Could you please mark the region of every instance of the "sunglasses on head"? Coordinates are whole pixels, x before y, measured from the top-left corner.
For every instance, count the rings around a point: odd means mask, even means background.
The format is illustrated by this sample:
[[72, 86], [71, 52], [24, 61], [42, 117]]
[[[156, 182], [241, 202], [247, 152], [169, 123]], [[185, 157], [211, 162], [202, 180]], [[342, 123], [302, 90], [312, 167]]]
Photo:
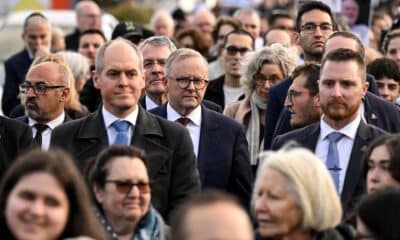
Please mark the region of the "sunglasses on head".
[[123, 194], [127, 194], [131, 191], [134, 186], [138, 188], [138, 189], [141, 194], [148, 193], [150, 192], [150, 184], [151, 183], [142, 181], [134, 182], [129, 181], [111, 180], [107, 180], [106, 183], [111, 183], [115, 184], [116, 189], [119, 193]]
[[239, 51], [242, 56], [247, 52], [251, 50], [247, 48], [246, 47], [240, 48], [239, 48], [235, 46], [228, 46], [227, 48], [226, 46], [227, 53], [232, 56], [236, 55]]

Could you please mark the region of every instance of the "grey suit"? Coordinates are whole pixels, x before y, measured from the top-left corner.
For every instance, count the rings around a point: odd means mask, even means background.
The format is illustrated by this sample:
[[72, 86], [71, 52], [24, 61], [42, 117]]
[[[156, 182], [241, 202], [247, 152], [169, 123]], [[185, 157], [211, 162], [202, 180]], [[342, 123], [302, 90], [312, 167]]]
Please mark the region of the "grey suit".
[[[144, 149], [148, 156], [148, 169], [150, 177], [152, 190], [152, 203], [163, 216], [167, 217], [171, 210], [184, 198], [200, 190], [200, 181], [190, 136], [185, 128], [176, 123], [171, 122], [155, 116], [145, 111], [139, 104], [139, 112], [132, 139], [131, 145]], [[84, 118], [66, 123], [54, 129], [52, 133], [51, 146], [57, 146], [62, 148], [71, 153], [81, 166], [85, 166], [88, 159], [96, 157], [99, 152], [109, 146], [106, 129], [104, 125], [101, 109]]]

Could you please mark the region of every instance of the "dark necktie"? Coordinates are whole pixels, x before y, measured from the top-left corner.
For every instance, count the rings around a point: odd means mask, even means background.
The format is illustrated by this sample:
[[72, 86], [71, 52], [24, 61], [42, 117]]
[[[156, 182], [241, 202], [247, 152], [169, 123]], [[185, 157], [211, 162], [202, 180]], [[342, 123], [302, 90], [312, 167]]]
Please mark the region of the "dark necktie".
[[190, 119], [186, 117], [182, 117], [177, 120], [177, 121], [183, 125], [183, 126], [187, 126], [187, 125], [190, 121]]
[[340, 172], [341, 170], [339, 156], [337, 146], [337, 142], [344, 136], [342, 133], [336, 132], [332, 132], [327, 136], [329, 141], [328, 152], [327, 160], [326, 164], [328, 169], [329, 170], [335, 185], [338, 193], [339, 193], [339, 186]]
[[42, 142], [42, 134], [48, 127], [47, 125], [43, 124], [36, 123], [38, 124], [34, 124], [34, 126], [36, 130], [36, 134], [34, 140], [35, 145], [40, 146], [41, 148]]
[[125, 121], [118, 120], [114, 122], [113, 122], [112, 126], [113, 126], [117, 133], [116, 136], [114, 143], [114, 144], [121, 145], [129, 145], [129, 140], [128, 131], [130, 124], [129, 122]]

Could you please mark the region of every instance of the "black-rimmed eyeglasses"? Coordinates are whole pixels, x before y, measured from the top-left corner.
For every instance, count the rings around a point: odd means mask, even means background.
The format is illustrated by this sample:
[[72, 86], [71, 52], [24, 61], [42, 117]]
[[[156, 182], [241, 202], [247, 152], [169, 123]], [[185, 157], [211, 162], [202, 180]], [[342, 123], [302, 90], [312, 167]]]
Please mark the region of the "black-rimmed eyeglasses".
[[58, 85], [50, 86], [43, 83], [36, 84], [32, 84], [29, 82], [24, 82], [19, 85], [19, 89], [21, 93], [25, 93], [24, 94], [28, 92], [31, 87], [36, 95], [41, 95], [45, 94], [47, 89], [52, 89], [63, 88], [66, 86], [62, 85]]
[[311, 94], [310, 92], [306, 91], [302, 91], [288, 90], [286, 97], [288, 98], [289, 102], [291, 102], [292, 103], [296, 97], [297, 97], [305, 93]]
[[310, 34], [315, 32], [317, 28], [318, 27], [319, 27], [321, 32], [324, 33], [328, 33], [334, 30], [331, 24], [327, 23], [317, 24], [312, 23], [308, 23], [302, 26], [301, 25], [301, 30], [305, 32]]
[[182, 77], [178, 77], [174, 78], [170, 77], [167, 78], [173, 79], [176, 81], [177, 81], [179, 87], [183, 89], [185, 89], [189, 87], [192, 82], [193, 84], [195, 89], [198, 90], [205, 88], [209, 81], [208, 80], [197, 77], [184, 76]]

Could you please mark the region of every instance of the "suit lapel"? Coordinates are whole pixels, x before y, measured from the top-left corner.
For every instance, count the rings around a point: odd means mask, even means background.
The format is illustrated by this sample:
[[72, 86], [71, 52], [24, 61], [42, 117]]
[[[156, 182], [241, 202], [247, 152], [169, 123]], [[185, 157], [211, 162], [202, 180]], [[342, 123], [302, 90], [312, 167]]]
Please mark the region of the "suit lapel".
[[371, 105], [370, 100], [370, 96], [368, 96], [372, 93], [368, 93], [368, 91], [363, 100], [364, 106], [364, 115], [366, 122], [372, 125], [377, 126], [378, 122], [378, 114], [375, 113], [373, 108]]
[[302, 136], [302, 141], [299, 143], [306, 148], [310, 149], [311, 151], [315, 152], [317, 143], [319, 137], [320, 131], [320, 122], [310, 125], [309, 132]]
[[220, 141], [223, 141], [217, 131], [219, 123], [215, 121], [211, 112], [206, 107], [202, 106], [202, 116], [200, 132], [199, 147], [198, 153], [197, 160], [198, 169], [200, 174], [202, 186], [204, 186], [205, 179], [207, 170], [207, 168], [212, 167], [216, 164], [211, 161], [213, 159], [219, 159], [214, 155], [218, 154], [221, 150], [216, 147], [221, 146]]

